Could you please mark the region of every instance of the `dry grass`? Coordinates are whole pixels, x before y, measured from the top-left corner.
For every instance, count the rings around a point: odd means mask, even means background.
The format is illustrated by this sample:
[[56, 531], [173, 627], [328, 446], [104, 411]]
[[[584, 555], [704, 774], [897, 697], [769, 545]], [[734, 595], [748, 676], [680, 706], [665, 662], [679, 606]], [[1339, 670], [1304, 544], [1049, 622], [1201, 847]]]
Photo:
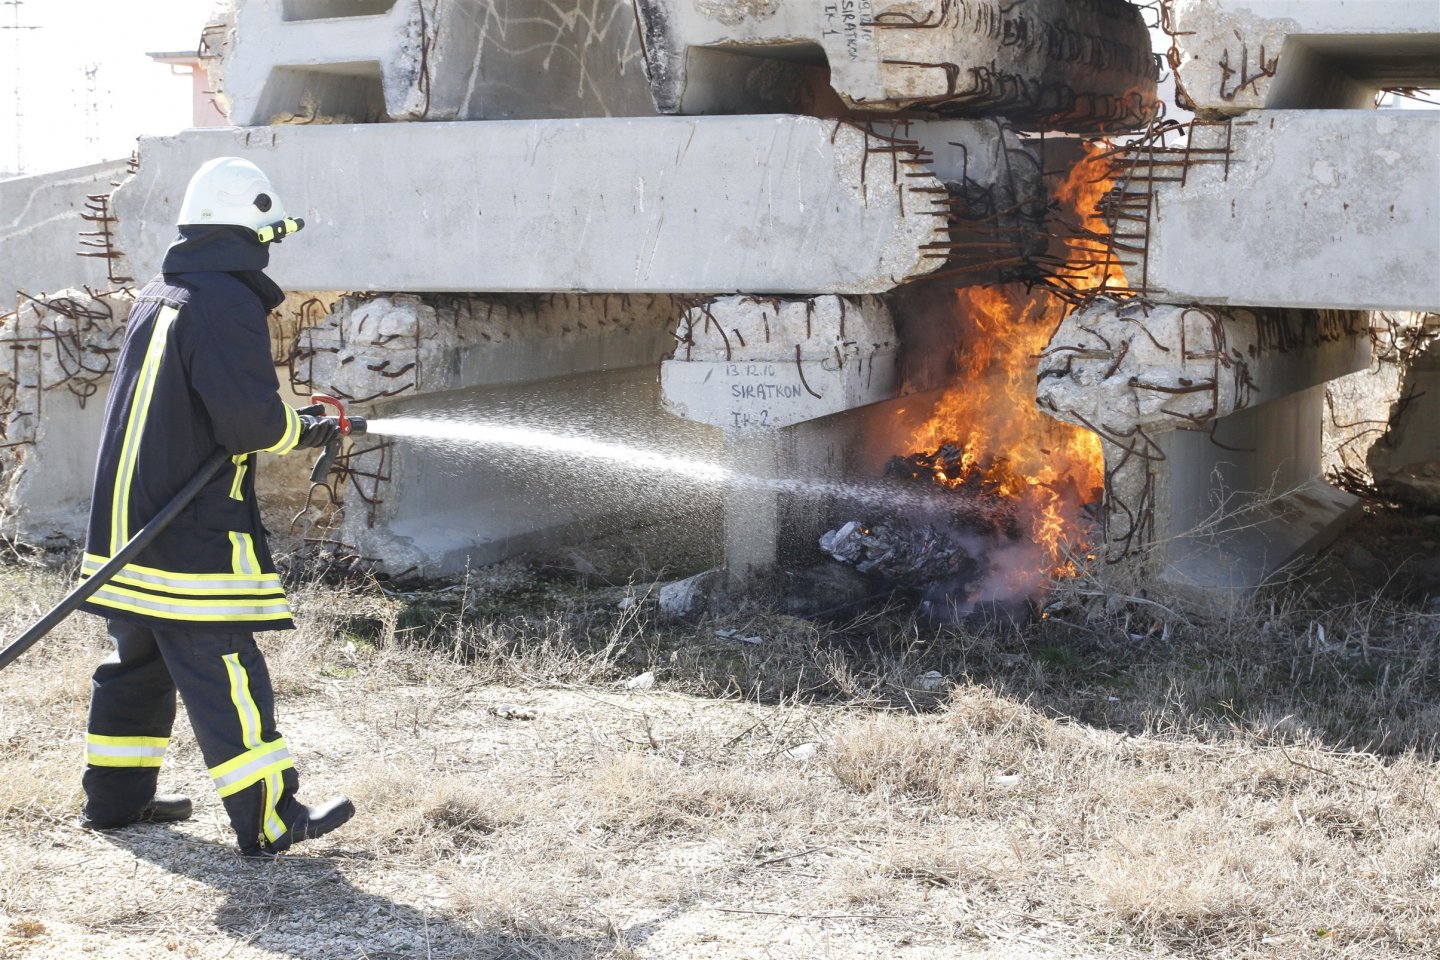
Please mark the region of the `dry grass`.
[[[179, 956], [207, 958], [976, 957], [1429, 957], [1440, 943], [1440, 822], [1436, 809], [1440, 623], [1432, 609], [1387, 599], [1288, 589], [1229, 616], [1195, 617], [1154, 596], [1122, 596], [1081, 579], [1057, 597], [1050, 620], [999, 632], [928, 629], [899, 611], [832, 626], [759, 613], [687, 626], [659, 621], [642, 588], [586, 590], [510, 568], [478, 574], [453, 590], [388, 596], [374, 587], [296, 589], [302, 630], [266, 639], [287, 738], [298, 757], [307, 798], [347, 790], [361, 809], [353, 824], [272, 864], [250, 864], [230, 854], [227, 828], [188, 733], [180, 733], [162, 782], [198, 798], [192, 822], [98, 836], [73, 829], [89, 668], [105, 647], [98, 620], [75, 617], [0, 679], [0, 958]], [[11, 636], [63, 590], [56, 573], [0, 566], [0, 629]], [[654, 688], [630, 692], [624, 682], [649, 670]]]

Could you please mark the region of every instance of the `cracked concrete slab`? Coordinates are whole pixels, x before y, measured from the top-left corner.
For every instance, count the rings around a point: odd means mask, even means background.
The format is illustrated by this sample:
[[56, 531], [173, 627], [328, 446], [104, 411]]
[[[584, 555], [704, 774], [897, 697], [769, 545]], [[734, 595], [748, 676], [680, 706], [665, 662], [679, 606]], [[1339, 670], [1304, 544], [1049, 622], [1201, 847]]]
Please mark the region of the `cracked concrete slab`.
[[262, 126], [283, 118], [292, 122], [333, 121], [528, 119], [567, 117], [653, 115], [632, 8], [626, 0], [609, 0], [566, 8], [537, 0], [497, 0], [483, 3], [369, 2], [362, 0], [236, 0], [223, 44], [219, 83], [232, 122], [241, 126]]
[[317, 390], [356, 404], [369, 404], [394, 397], [435, 393], [480, 386], [543, 380], [563, 376], [653, 364], [671, 348], [674, 318], [681, 308], [675, 297], [655, 295], [528, 294], [457, 296], [425, 296], [398, 294], [386, 296], [348, 296], [341, 299], [323, 321], [300, 332], [291, 360], [296, 376]]
[[103, 252], [103, 246], [83, 246], [84, 241], [99, 242], [99, 238], [80, 235], [100, 231], [104, 225], [84, 218], [101, 215], [90, 197], [110, 194], [115, 183], [126, 175], [126, 161], [109, 161], [51, 173], [0, 180], [0, 314], [13, 310], [18, 291], [38, 295], [87, 286], [99, 292], [109, 285], [106, 261], [102, 258], [77, 256], [80, 251]]
[[1024, 126], [1075, 131], [1127, 129], [1142, 125], [1152, 117], [1157, 72], [1140, 9], [1123, 0], [1033, 0], [1020, 4], [998, 0], [820, 0], [783, 3], [773, 0], [637, 0], [636, 10], [656, 106], [663, 113], [708, 113], [730, 88], [741, 84], [746, 62], [757, 58], [827, 66], [831, 85], [848, 107], [872, 112], [918, 108], [953, 116], [1004, 116]]

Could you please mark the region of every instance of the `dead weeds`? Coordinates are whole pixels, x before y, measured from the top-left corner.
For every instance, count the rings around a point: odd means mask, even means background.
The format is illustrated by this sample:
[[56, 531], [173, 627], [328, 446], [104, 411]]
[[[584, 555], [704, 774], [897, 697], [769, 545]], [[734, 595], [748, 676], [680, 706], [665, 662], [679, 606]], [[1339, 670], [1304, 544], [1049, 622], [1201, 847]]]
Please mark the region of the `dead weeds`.
[[[162, 783], [198, 798], [193, 821], [96, 835], [74, 829], [89, 671], [106, 647], [100, 621], [76, 616], [3, 675], [0, 702], [0, 957], [540, 957], [1123, 957], [1431, 957], [1440, 941], [1440, 765], [1440, 629], [1436, 611], [1409, 598], [1293, 584], [1236, 611], [1198, 614], [1172, 599], [1080, 579], [1057, 588], [1045, 618], [1021, 627], [936, 629], [897, 609], [834, 625], [759, 611], [687, 625], [661, 619], [646, 585], [591, 586], [510, 566], [435, 590], [401, 592], [375, 584], [295, 584], [300, 631], [263, 638], [279, 690], [280, 718], [310, 798], [347, 790], [361, 811], [346, 828], [270, 865], [241, 861], [182, 722]], [[0, 567], [0, 629], [12, 637], [63, 591], [63, 576], [33, 564]]]

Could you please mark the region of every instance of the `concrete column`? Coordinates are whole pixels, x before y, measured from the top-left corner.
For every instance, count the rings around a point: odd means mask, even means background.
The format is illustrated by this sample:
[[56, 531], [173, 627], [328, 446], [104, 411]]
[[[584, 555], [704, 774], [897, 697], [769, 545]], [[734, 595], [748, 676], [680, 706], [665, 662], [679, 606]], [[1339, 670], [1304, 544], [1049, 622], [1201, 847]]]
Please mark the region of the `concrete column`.
[[228, 103], [231, 122], [241, 127], [329, 118], [358, 122], [390, 120], [453, 120], [652, 115], [632, 9], [626, 0], [607, 0], [569, 11], [535, 0], [396, 2], [392, 0], [237, 0], [232, 24], [226, 32], [219, 88]]
[[1357, 109], [1373, 107], [1376, 94], [1386, 87], [1433, 87], [1440, 83], [1440, 6], [1429, 0], [1258, 0], [1173, 0], [1168, 6], [1165, 28], [1172, 34], [1171, 62], [1176, 74], [1181, 104], [1203, 115], [1236, 115], [1255, 109]]
[[725, 565], [731, 588], [740, 589], [773, 570], [800, 543], [810, 548], [828, 520], [822, 501], [773, 481], [806, 477], [836, 479], [844, 475], [857, 426], [843, 414], [893, 397], [898, 388], [894, 326], [887, 307], [878, 297], [786, 299], [737, 296], [718, 299], [691, 308], [681, 319], [674, 356], [661, 365], [662, 400], [666, 408], [682, 418], [723, 428], [724, 464], [733, 475], [724, 494]]
[[1440, 310], [1440, 229], [1440, 111], [1305, 111], [1273, 111], [1225, 123], [1196, 125], [1188, 144], [1158, 157], [1138, 147], [1118, 173], [1131, 210], [1144, 213], [1146, 223], [1120, 225], [1133, 252], [1121, 252], [1129, 281], [1151, 298], [1167, 302], [1334, 309]]
[[1106, 461], [1106, 559], [1140, 564], [1178, 585], [1222, 592], [1251, 589], [1301, 554], [1327, 543], [1356, 501], [1328, 487], [1320, 478], [1323, 383], [1366, 366], [1369, 357], [1368, 318], [1359, 312], [1203, 308], [1102, 300], [1064, 320], [1040, 358], [1037, 401], [1053, 417], [1088, 428], [1102, 438]]
[[1021, 4], [993, 0], [939, 0], [915, 2], [873, 0], [810, 0], [762, 3], [637, 0], [637, 11], [656, 107], [663, 113], [707, 112], [726, 102], [726, 88], [736, 87], [753, 57], [828, 65], [831, 86], [849, 108], [871, 111], [893, 111], [917, 107], [954, 116], [1004, 116], [1022, 125], [1065, 130], [1120, 130], [1144, 124], [1153, 114], [1156, 71], [1140, 10], [1123, 0], [1031, 0]]
[[924, 245], [948, 239], [948, 194], [913, 144], [898, 144], [851, 125], [803, 117], [764, 116], [409, 124], [285, 126], [244, 130], [190, 130], [172, 138], [142, 138], [139, 173], [115, 192], [121, 247], [140, 276], [157, 269], [188, 178], [204, 159], [229, 153], [253, 159], [270, 176], [290, 210], [307, 220], [306, 232], [275, 250], [269, 273], [286, 289], [424, 292], [727, 292], [741, 289], [786, 293], [882, 291], [941, 266]]

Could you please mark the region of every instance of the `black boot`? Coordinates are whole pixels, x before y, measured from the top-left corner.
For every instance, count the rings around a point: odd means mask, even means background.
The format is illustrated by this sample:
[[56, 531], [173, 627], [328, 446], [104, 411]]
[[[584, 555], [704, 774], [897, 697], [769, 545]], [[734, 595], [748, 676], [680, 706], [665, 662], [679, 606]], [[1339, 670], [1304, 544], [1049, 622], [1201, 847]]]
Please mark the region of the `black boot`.
[[156, 794], [139, 812], [128, 818], [117, 821], [97, 821], [83, 815], [79, 825], [85, 829], [103, 831], [118, 829], [139, 822], [170, 823], [189, 819], [193, 811], [193, 804], [189, 798], [181, 795], [164, 795]]
[[353, 802], [343, 795], [316, 806], [299, 805], [301, 813], [290, 825], [289, 830], [274, 844], [262, 842], [249, 847], [241, 846], [241, 854], [248, 857], [271, 857], [288, 849], [294, 844], [306, 840], [318, 838], [335, 830], [350, 820], [356, 812]]

